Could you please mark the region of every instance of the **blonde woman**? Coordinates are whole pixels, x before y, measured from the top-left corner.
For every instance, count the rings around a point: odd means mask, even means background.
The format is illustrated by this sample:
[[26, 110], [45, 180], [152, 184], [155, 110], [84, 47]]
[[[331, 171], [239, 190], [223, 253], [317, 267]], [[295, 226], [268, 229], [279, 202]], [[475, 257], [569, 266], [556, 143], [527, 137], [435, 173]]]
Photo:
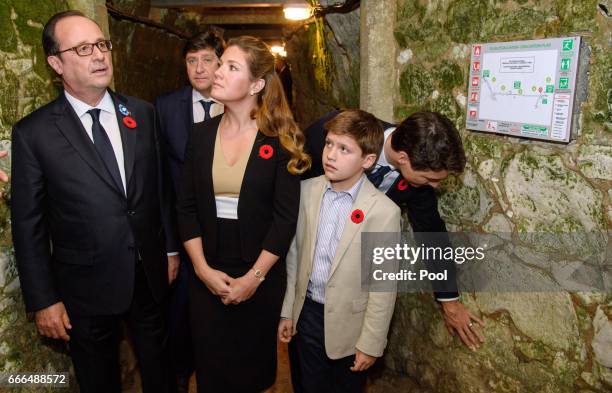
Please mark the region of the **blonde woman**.
[[294, 121], [284, 95], [282, 85], [274, 70], [274, 57], [263, 42], [253, 37], [240, 37], [230, 40], [216, 72], [211, 97], [225, 105], [225, 114], [193, 126], [187, 145], [181, 193], [179, 200], [179, 231], [195, 271], [190, 287], [190, 310], [196, 362], [196, 373], [199, 392], [260, 392], [273, 385], [276, 374], [276, 331], [286, 284], [286, 271], [284, 259], [295, 231], [298, 213], [300, 192], [299, 175], [310, 166], [310, 158], [303, 151], [304, 137]]

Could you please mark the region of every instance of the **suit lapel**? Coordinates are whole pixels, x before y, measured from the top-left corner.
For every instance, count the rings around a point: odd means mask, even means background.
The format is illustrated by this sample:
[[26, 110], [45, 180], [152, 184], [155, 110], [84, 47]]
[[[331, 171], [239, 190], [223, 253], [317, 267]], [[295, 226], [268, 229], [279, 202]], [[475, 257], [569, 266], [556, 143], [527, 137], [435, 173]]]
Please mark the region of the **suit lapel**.
[[58, 118], [56, 122], [56, 126], [85, 162], [111, 187], [119, 192], [115, 183], [96, 150], [94, 145], [72, 107], [66, 99], [63, 92], [57, 100], [57, 112]]
[[413, 187], [408, 184], [400, 189], [399, 185], [400, 181], [404, 180], [401, 174], [400, 174], [387, 191], [386, 195], [397, 205], [408, 201], [412, 192]]
[[[205, 189], [209, 190], [208, 200], [214, 205], [214, 188], [212, 172], [214, 157], [215, 142], [218, 130], [220, 119], [219, 119], [209, 124], [210, 127], [204, 127], [203, 123], [198, 123], [196, 131], [193, 136], [194, 140], [201, 138], [204, 140], [202, 143], [196, 142], [192, 144], [202, 148], [202, 150], [193, 152], [194, 156], [201, 157], [202, 161], [199, 170]], [[216, 212], [216, 208], [211, 211]], [[199, 162], [199, 160], [195, 160], [194, 162]]]
[[179, 108], [177, 108], [177, 113], [182, 113], [183, 115], [181, 117], [184, 122], [183, 133], [179, 128], [176, 133], [176, 138], [179, 138], [178, 146], [182, 147], [179, 153], [182, 161], [184, 161], [184, 151], [186, 146], [190, 131], [194, 123], [193, 111], [192, 92], [192, 86], [187, 86], [184, 90], [180, 101]]
[[[249, 183], [252, 179], [256, 177], [261, 169], [262, 161], [259, 155], [259, 151], [260, 147], [266, 144], [270, 144], [274, 145], [272, 142], [273, 138], [270, 138], [258, 130], [249, 155], [245, 169], [240, 191], [240, 195], [247, 196], [244, 198], [240, 198], [238, 208], [240, 213], [242, 202], [241, 204], [242, 199], [246, 200], [250, 199], [249, 195], [252, 190]], [[216, 130], [218, 130], [218, 126], [223, 116], [217, 116], [207, 121], [212, 124], [216, 124]], [[216, 141], [214, 138], [212, 143], [213, 149]], [[214, 137], [216, 138], [216, 133]]]
[[184, 107], [185, 112], [185, 116], [183, 117], [185, 121], [185, 126], [188, 133], [191, 127], [194, 123], [193, 110], [192, 91], [192, 87], [188, 86], [185, 90], [183, 95], [182, 100]]
[[[125, 106], [130, 112], [130, 116], [135, 117], [126, 98], [109, 90], [111, 96], [115, 107], [115, 111], [120, 132], [123, 148], [125, 173], [126, 193], [129, 188], [130, 181], [133, 173], [135, 157], [136, 140], [138, 127], [132, 129], [128, 129], [123, 122], [124, 116], [118, 111], [118, 105], [121, 104]], [[138, 123], [138, 119], [134, 120]]]
[[[345, 225], [335, 253], [329, 275], [330, 278], [338, 266], [353, 239], [364, 223], [353, 223], [350, 217], [346, 217], [347, 221]], [[363, 211], [365, 217], [364, 220], [368, 217], [368, 214], [375, 202], [376, 188], [366, 179], [363, 183], [355, 201], [351, 209], [351, 214], [355, 209], [359, 209]]]

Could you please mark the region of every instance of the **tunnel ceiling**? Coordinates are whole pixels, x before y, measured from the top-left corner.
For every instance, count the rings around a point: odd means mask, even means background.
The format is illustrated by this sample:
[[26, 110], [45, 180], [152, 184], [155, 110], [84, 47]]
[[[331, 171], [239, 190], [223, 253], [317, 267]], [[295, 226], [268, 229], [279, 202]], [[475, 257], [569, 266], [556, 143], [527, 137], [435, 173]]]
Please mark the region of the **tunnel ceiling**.
[[242, 35], [251, 35], [259, 37], [269, 42], [281, 42], [283, 35], [283, 28], [296, 23], [284, 18], [282, 5], [287, 3], [296, 2], [296, 0], [271, 0], [267, 1], [243, 0], [205, 0], [201, 1], [191, 0], [151, 0], [151, 6], [158, 8], [169, 8], [199, 13], [203, 23], [216, 25], [224, 29], [226, 38]]
[[267, 1], [245, 0], [168, 0], [152, 0], [151, 5], [155, 7], [171, 7], [194, 6], [217, 7], [257, 7], [278, 6], [289, 3], [295, 3], [295, 0], [271, 0]]

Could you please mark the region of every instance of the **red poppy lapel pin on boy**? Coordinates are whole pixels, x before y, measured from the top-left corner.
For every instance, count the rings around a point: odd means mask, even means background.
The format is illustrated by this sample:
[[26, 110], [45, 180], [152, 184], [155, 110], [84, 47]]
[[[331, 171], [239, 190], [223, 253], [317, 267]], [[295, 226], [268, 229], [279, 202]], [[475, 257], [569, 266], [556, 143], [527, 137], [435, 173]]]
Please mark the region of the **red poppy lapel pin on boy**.
[[397, 188], [399, 191], [403, 191], [407, 189], [408, 188], [408, 184], [407, 180], [402, 178], [397, 184]]
[[352, 212], [351, 216], [351, 220], [356, 224], [357, 224], [361, 223], [364, 220], [365, 216], [362, 210], [358, 209], [356, 209]]
[[133, 129], [138, 126], [137, 125], [136, 121], [130, 116], [130, 112], [127, 108], [127, 107], [122, 104], [119, 104], [118, 107], [119, 111], [123, 116], [123, 117], [122, 121], [125, 126], [131, 129]]

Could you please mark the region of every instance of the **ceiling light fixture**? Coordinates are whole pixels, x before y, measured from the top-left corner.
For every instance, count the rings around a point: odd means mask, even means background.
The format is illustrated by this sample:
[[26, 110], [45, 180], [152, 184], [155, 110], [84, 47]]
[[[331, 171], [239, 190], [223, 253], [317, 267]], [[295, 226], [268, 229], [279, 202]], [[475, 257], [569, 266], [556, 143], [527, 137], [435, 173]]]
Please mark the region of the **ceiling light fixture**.
[[284, 47], [284, 45], [275, 45], [271, 47], [271, 51], [274, 55], [282, 57], [286, 57], [287, 55], [287, 53]]
[[312, 9], [308, 4], [304, 3], [291, 3], [283, 5], [283, 11], [286, 19], [295, 21], [304, 20], [310, 18], [312, 14]]

